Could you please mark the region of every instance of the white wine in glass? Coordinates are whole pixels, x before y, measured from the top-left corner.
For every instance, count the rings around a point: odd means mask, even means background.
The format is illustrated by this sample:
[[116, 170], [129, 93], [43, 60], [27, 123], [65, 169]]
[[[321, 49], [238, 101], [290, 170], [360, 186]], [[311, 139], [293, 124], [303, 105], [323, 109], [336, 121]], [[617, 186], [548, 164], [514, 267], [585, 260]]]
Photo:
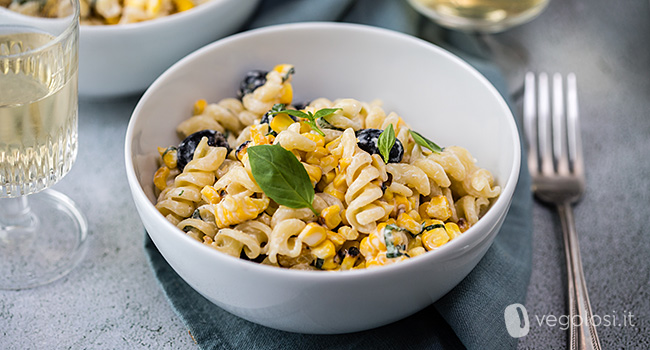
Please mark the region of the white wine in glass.
[[58, 17], [52, 18], [28, 17], [0, 8], [0, 289], [23, 289], [51, 282], [67, 274], [81, 259], [85, 253], [87, 230], [85, 218], [73, 202], [62, 194], [47, 188], [55, 184], [69, 172], [76, 158], [78, 141], [77, 132], [78, 108], [77, 92], [79, 4], [77, 0], [60, 0]]
[[493, 33], [502, 31], [530, 20], [541, 13], [547, 5], [549, 0], [409, 0], [413, 6], [421, 12], [424, 12], [442, 26], [453, 29], [486, 33]]

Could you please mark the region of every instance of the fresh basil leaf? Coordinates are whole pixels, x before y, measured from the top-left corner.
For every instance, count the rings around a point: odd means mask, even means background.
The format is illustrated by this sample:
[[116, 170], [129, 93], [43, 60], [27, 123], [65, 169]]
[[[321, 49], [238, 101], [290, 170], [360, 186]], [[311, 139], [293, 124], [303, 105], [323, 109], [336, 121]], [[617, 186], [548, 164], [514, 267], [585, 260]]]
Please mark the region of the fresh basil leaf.
[[436, 153], [441, 153], [444, 149], [442, 148], [433, 142], [429, 140], [420, 134], [410, 129], [410, 133], [416, 143], [423, 147], [427, 148]]
[[272, 114], [276, 114], [284, 110], [285, 110], [285, 105], [280, 103], [278, 103], [273, 105], [270, 111]]
[[389, 124], [379, 136], [377, 141], [378, 145], [377, 145], [380, 153], [385, 163], [388, 163], [390, 154], [390, 152], [396, 141], [394, 129], [392, 124]]
[[324, 118], [318, 118], [317, 121], [317, 123], [320, 128], [334, 130], [340, 131], [344, 131], [344, 129], [338, 128], [334, 126], [330, 123]]
[[[301, 118], [305, 119], [305, 121], [311, 128], [322, 136], [325, 136], [324, 132], [319, 128], [316, 122], [316, 116], [310, 112], [304, 113], [306, 112], [295, 110], [283, 110], [285, 111], [271, 113], [274, 115], [280, 113], [285, 113], [295, 117]], [[321, 110], [315, 113], [318, 115]], [[332, 111], [326, 115], [333, 113]], [[330, 108], [326, 110], [331, 110]]]
[[313, 119], [308, 119], [306, 122], [311, 128], [322, 136], [325, 136], [324, 132], [321, 130]]
[[318, 214], [312, 206], [315, 194], [308, 174], [303, 165], [298, 160], [293, 153], [283, 148], [279, 145], [260, 145], [249, 147], [247, 150], [252, 174], [255, 180], [265, 194], [279, 204], [295, 209], [302, 208], [310, 208], [317, 216]]
[[342, 108], [325, 108], [318, 110], [314, 115], [314, 119], [322, 118], [330, 115], [341, 109]]
[[402, 251], [406, 248], [399, 245], [395, 245], [393, 236], [392, 232], [395, 231], [405, 231], [405, 230], [393, 224], [388, 224], [383, 229], [384, 239], [386, 247], [386, 258], [395, 258], [406, 254]]
[[309, 115], [306, 113], [301, 111], [289, 109], [285, 109], [287, 110], [275, 111], [270, 114], [274, 115], [281, 114], [281, 113], [288, 114], [292, 116], [300, 118], [309, 119]]

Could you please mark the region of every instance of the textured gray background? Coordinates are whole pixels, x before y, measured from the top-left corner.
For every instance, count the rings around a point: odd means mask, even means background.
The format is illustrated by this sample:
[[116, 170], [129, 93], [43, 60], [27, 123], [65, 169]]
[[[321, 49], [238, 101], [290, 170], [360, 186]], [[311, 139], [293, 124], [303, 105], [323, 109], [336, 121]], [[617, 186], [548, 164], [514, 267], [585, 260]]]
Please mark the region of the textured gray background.
[[[650, 153], [650, 5], [646, 0], [552, 0], [549, 9], [533, 21], [496, 37], [524, 56], [525, 66], [534, 70], [577, 74], [589, 191], [575, 210], [587, 282], [595, 315], [604, 316], [632, 313], [635, 326], [600, 327], [598, 331], [605, 349], [650, 349], [649, 240], [650, 164], [647, 160]], [[131, 200], [124, 169], [123, 143], [127, 122], [138, 97], [109, 101], [80, 100], [80, 154], [73, 171], [54, 187], [67, 194], [81, 206], [88, 217], [91, 233], [88, 254], [79, 267], [64, 279], [47, 286], [18, 292], [0, 291], [0, 349], [99, 349], [112, 348], [135, 349], [194, 349], [193, 340], [167, 302], [149, 269], [142, 247], [143, 229]], [[534, 244], [533, 271], [526, 305], [531, 321], [531, 332], [518, 344], [521, 349], [560, 349], [565, 347], [565, 333], [559, 327], [539, 326], [535, 319], [547, 315], [564, 315], [565, 285], [564, 261], [559, 232], [559, 222], [553, 210], [538, 204], [534, 210]]]
[[[603, 349], [650, 349], [650, 294], [649, 285], [650, 237], [648, 205], [650, 201], [650, 137], [650, 5], [648, 1], [606, 1], [555, 0], [541, 17], [526, 25], [501, 35], [499, 39], [517, 45], [527, 58], [527, 66], [538, 71], [575, 72], [578, 78], [579, 98], [587, 179], [586, 197], [574, 208], [579, 235], [584, 267], [594, 315], [617, 315], [617, 322], [622, 320], [622, 315], [631, 312], [635, 326], [598, 327]], [[564, 315], [565, 282], [563, 250], [559, 234], [559, 221], [554, 211], [537, 204], [534, 210], [534, 245], [533, 270], [526, 304], [531, 321], [531, 332], [520, 341], [520, 348], [553, 349], [564, 348], [565, 334], [559, 327], [539, 326], [533, 316]]]

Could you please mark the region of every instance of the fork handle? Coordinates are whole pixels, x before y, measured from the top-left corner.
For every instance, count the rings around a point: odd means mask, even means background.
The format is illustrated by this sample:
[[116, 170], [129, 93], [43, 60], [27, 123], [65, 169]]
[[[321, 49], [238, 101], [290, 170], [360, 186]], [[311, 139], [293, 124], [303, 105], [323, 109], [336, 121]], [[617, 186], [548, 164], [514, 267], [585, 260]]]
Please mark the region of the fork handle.
[[557, 205], [563, 231], [565, 254], [567, 261], [568, 295], [570, 323], [569, 334], [569, 349], [574, 350], [601, 350], [601, 346], [597, 334], [595, 327], [584, 276], [581, 259], [578, 239], [574, 219], [572, 205], [569, 202]]

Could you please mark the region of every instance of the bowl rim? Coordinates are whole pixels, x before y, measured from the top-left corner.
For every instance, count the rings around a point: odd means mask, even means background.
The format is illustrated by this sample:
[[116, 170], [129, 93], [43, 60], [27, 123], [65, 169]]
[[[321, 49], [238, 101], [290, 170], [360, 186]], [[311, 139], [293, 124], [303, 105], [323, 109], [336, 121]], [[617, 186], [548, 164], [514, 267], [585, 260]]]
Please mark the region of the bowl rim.
[[[227, 255], [205, 245], [186, 235], [179, 235], [180, 239], [186, 239], [198, 249], [214, 255], [215, 259], [220, 260], [227, 266], [238, 266], [243, 269], [261, 269], [260, 272], [282, 278], [314, 279], [314, 281], [324, 279], [354, 279], [370, 277], [379, 274], [399, 273], [403, 269], [409, 269], [419, 264], [427, 264], [436, 259], [445, 260], [459, 256], [476, 247], [489, 238], [488, 225], [499, 221], [497, 211], [505, 211], [504, 218], [508, 211], [518, 181], [521, 159], [521, 142], [513, 114], [505, 100], [493, 85], [480, 73], [461, 58], [429, 42], [407, 34], [379, 27], [351, 23], [315, 21], [274, 25], [246, 31], [229, 36], [202, 47], [181, 59], [159, 76], [147, 89], [138, 102], [132, 113], [125, 136], [125, 158], [127, 178], [135, 201], [146, 203], [139, 209], [147, 211], [139, 215], [149, 215], [156, 221], [160, 222], [170, 230], [178, 230], [177, 227], [163, 217], [151, 202], [145, 193], [136, 176], [132, 156], [132, 142], [137, 117], [147, 101], [174, 71], [181, 69], [195, 59], [233, 41], [244, 40], [254, 36], [287, 31], [314, 30], [322, 30], [328, 32], [333, 30], [360, 31], [374, 35], [387, 36], [411, 42], [415, 45], [424, 46], [465, 69], [481, 82], [495, 98], [506, 114], [509, 130], [513, 137], [513, 163], [504, 185], [501, 185], [501, 194], [492, 204], [489, 210], [479, 221], [460, 236], [437, 249], [407, 260], [377, 268], [330, 272], [324, 271], [296, 270], [261, 264]], [[479, 233], [484, 230], [484, 235]]]
[[217, 8], [223, 6], [228, 3], [235, 3], [245, 1], [251, 1], [256, 3], [260, 0], [210, 0], [206, 2], [188, 10], [152, 19], [139, 22], [111, 25], [99, 25], [81, 24], [79, 25], [80, 31], [98, 34], [103, 33], [114, 35], [122, 33], [127, 34], [131, 34], [133, 30], [144, 28], [154, 30], [167, 25], [187, 20], [188, 21], [197, 16], [203, 11], [207, 10], [209, 8]]

